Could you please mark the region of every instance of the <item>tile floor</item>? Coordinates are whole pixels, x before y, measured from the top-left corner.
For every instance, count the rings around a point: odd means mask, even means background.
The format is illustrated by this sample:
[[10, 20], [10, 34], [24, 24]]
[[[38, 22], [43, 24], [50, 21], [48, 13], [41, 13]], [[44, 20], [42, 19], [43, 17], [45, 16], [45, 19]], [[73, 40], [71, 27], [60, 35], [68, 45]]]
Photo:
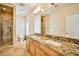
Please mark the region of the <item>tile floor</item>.
[[23, 42], [17, 42], [18, 45], [15, 47], [12, 45], [7, 46], [0, 48], [0, 56], [29, 56], [31, 55], [27, 52], [26, 45], [26, 41], [21, 41]]

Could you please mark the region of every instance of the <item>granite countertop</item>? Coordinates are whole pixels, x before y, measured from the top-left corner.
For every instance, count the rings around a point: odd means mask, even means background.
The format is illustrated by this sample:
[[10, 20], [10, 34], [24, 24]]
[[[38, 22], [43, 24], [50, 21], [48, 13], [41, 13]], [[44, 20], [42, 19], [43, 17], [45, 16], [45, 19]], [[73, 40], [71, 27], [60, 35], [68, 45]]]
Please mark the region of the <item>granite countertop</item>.
[[[57, 43], [59, 43], [60, 45], [57, 46], [57, 45], [55, 45], [55, 43], [53, 45], [52, 42], [49, 42], [49, 43], [45, 42], [46, 40], [41, 40], [41, 38], [40, 37], [37, 37], [35, 36], [35, 37], [34, 36], [30, 36], [35, 39], [34, 40], [38, 41], [39, 43], [46, 45], [48, 48], [54, 49], [56, 51], [64, 55], [64, 56], [79, 56], [79, 45], [74, 43], [71, 43], [71, 42], [65, 42], [64, 40], [63, 42], [59, 42], [57, 41]], [[50, 40], [50, 41], [56, 42], [56, 41], [53, 40]], [[45, 38], [46, 39], [46, 38]], [[48, 40], [49, 40], [49, 39]]]

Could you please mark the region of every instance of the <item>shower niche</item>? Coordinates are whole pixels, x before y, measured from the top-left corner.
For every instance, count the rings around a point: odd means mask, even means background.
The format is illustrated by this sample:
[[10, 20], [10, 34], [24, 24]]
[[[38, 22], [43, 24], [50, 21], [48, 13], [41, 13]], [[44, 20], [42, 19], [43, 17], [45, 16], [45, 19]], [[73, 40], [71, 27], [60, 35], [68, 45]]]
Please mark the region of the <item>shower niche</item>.
[[3, 46], [8, 45], [12, 45], [13, 43], [13, 8], [2, 4], [0, 4], [0, 47]]

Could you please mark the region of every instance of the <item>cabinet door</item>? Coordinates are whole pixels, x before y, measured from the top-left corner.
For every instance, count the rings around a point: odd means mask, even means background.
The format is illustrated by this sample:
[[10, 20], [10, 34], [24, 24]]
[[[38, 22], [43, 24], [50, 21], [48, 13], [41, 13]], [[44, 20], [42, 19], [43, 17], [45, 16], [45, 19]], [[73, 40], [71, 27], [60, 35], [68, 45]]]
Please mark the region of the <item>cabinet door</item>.
[[37, 47], [41, 46], [40, 45], [40, 43], [36, 41], [33, 40], [34, 45]]
[[52, 56], [57, 56], [58, 54], [58, 53], [45, 46], [41, 44], [40, 47], [41, 51], [42, 50], [47, 54], [45, 55]]
[[31, 38], [27, 38], [26, 43], [26, 47], [29, 52], [30, 46], [31, 41], [32, 42]]
[[28, 52], [30, 48], [30, 41], [28, 40], [26, 40], [26, 46]]
[[29, 47], [31, 55], [34, 56], [35, 56], [35, 46], [33, 42], [31, 40], [30, 45], [30, 49]]
[[36, 48], [36, 56], [45, 56], [45, 53], [41, 50], [38, 48]]

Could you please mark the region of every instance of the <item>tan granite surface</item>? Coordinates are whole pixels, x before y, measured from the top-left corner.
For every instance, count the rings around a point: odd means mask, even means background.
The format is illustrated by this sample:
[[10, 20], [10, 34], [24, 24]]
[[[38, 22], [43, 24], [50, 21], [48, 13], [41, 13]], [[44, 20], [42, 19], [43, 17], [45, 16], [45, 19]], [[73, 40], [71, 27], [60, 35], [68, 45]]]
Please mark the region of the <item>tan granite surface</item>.
[[[57, 40], [47, 38], [47, 39], [45, 37], [45, 40], [44, 39], [43, 37], [43, 41], [39, 36], [39, 38], [32, 36], [30, 37], [35, 38], [33, 39], [40, 43], [45, 45], [50, 48], [53, 49], [58, 52], [64, 55], [65, 56], [79, 56], [79, 44], [77, 44], [67, 41], [63, 41], [59, 40], [55, 41]], [[59, 46], [52, 45], [54, 44], [52, 44], [43, 42], [45, 41], [46, 40], [50, 40], [53, 41], [58, 42], [63, 44]]]

